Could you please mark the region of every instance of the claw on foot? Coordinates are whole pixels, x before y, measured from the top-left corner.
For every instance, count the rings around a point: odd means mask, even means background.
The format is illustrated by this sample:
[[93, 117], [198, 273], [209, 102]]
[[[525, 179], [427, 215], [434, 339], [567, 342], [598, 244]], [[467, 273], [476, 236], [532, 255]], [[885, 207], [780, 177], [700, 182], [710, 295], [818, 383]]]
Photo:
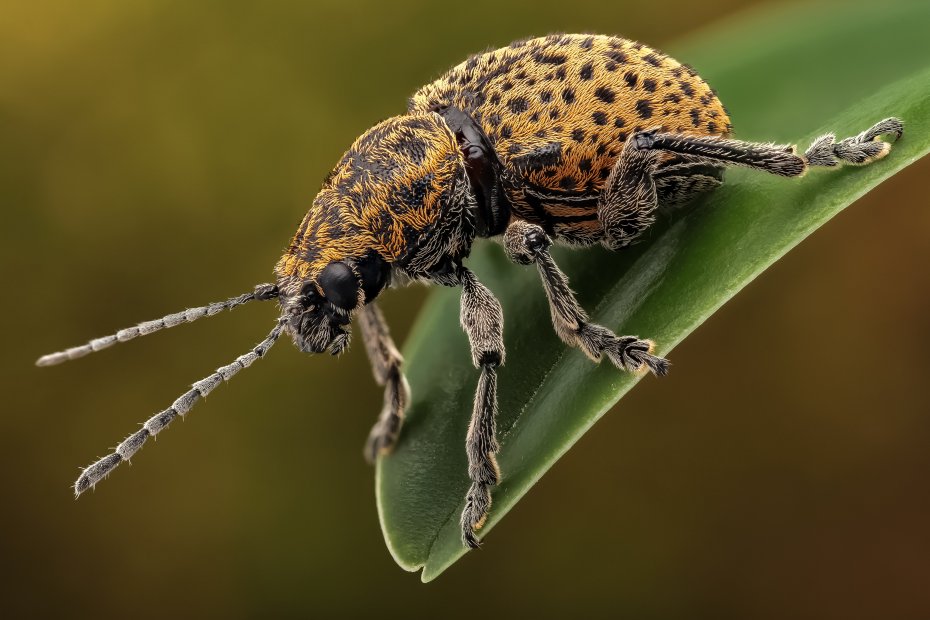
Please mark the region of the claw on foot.
[[903, 124], [898, 118], [887, 118], [877, 123], [868, 129], [855, 136], [847, 138], [837, 142], [834, 133], [826, 134], [816, 139], [806, 151], [804, 156], [809, 166], [834, 167], [841, 163], [856, 165], [866, 165], [884, 157], [890, 152], [891, 144], [879, 139], [881, 135], [889, 135], [896, 141], [903, 135]]
[[399, 435], [401, 418], [398, 416], [391, 416], [386, 419], [379, 420], [372, 428], [365, 445], [363, 452], [365, 458], [368, 463], [372, 465], [376, 462], [379, 456], [389, 454], [393, 449], [397, 441]]
[[653, 355], [655, 344], [650, 340], [643, 340], [630, 336], [624, 337], [614, 337], [605, 347], [604, 352], [615, 366], [620, 369], [635, 373], [649, 371], [658, 376], [667, 376], [670, 364], [666, 359]]
[[482, 528], [486, 521], [491, 504], [491, 494], [487, 485], [473, 482], [466, 496], [466, 504], [461, 516], [462, 541], [464, 545], [472, 549], [480, 548], [481, 544], [475, 533]]

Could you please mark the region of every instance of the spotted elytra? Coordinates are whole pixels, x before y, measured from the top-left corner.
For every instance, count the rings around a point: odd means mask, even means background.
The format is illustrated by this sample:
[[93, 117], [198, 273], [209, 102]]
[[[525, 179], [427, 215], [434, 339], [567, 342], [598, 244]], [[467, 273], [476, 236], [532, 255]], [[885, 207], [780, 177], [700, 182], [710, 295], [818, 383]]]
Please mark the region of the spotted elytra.
[[497, 367], [505, 361], [501, 304], [464, 264], [476, 237], [497, 238], [513, 262], [536, 266], [548, 299], [555, 331], [567, 345], [578, 347], [595, 362], [605, 357], [621, 371], [667, 374], [669, 362], [653, 354], [653, 342], [634, 336], [617, 336], [608, 328], [590, 323], [548, 250], [554, 242], [583, 248], [597, 243], [616, 251], [630, 244], [653, 224], [658, 206], [679, 205], [721, 184], [725, 166], [743, 166], [786, 177], [800, 177], [812, 166], [864, 165], [887, 155], [891, 146], [880, 135], [901, 136], [904, 125], [896, 118], [884, 119], [856, 136], [837, 141], [833, 133], [818, 137], [801, 156], [790, 146], [733, 140], [729, 115], [713, 90], [689, 67], [643, 44], [615, 37], [595, 35], [549, 35], [471, 57], [410, 97], [407, 113], [380, 122], [357, 139], [328, 176], [275, 269], [276, 281], [229, 300], [172, 314], [37, 360], [40, 367], [64, 362], [136, 337], [228, 310], [250, 301], [277, 299], [282, 311], [269, 335], [256, 347], [199, 382], [119, 444], [114, 452], [85, 468], [73, 487], [77, 496], [95, 485], [202, 397], [265, 354], [284, 332], [304, 352], [339, 354], [349, 346], [351, 320], [358, 321], [376, 381], [385, 387], [384, 406], [364, 449], [370, 461], [388, 453], [398, 441], [409, 395], [400, 356], [375, 300], [383, 289], [415, 280], [462, 288], [461, 323], [469, 339], [473, 362], [480, 372], [472, 417], [465, 440], [470, 482], [461, 516], [462, 543], [475, 548], [501, 474], [496, 462]]

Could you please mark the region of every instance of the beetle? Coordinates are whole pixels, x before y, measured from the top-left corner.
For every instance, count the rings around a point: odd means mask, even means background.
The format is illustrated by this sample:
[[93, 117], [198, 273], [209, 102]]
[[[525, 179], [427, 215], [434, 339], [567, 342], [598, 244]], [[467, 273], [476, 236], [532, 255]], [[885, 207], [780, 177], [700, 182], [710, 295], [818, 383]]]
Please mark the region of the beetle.
[[742, 166], [785, 177], [801, 177], [809, 168], [867, 164], [887, 155], [891, 145], [879, 136], [901, 137], [904, 125], [896, 117], [883, 120], [855, 136], [838, 141], [832, 133], [818, 137], [802, 155], [792, 146], [734, 140], [728, 113], [715, 92], [693, 69], [644, 44], [613, 36], [559, 34], [517, 41], [507, 47], [475, 55], [416, 92], [408, 101], [407, 112], [376, 124], [355, 141], [327, 177], [275, 270], [276, 281], [234, 298], [163, 317], [39, 359], [40, 367], [74, 359], [121, 342], [258, 300], [277, 300], [282, 312], [270, 334], [254, 348], [197, 383], [118, 445], [114, 452], [85, 468], [73, 486], [77, 496], [95, 485], [214, 388], [265, 355], [282, 334], [288, 334], [302, 352], [341, 354], [349, 345], [351, 320], [358, 322], [376, 381], [384, 387], [384, 406], [368, 438], [364, 453], [370, 462], [391, 451], [398, 441], [410, 392], [401, 368], [403, 361], [375, 299], [385, 289], [413, 281], [461, 287], [461, 319], [479, 375], [471, 421], [465, 439], [470, 484], [460, 519], [463, 544], [474, 549], [491, 505], [491, 490], [502, 476], [496, 462], [497, 367], [505, 362], [501, 304], [464, 264], [476, 238], [500, 240], [509, 259], [521, 265], [535, 265], [548, 299], [555, 333], [568, 345], [577, 347], [596, 363], [605, 357], [620, 370], [666, 375], [670, 363], [654, 354], [654, 342], [634, 336], [618, 336], [608, 328], [590, 322], [549, 251], [554, 242], [579, 248], [599, 244], [616, 251], [634, 242], [654, 223], [658, 207], [681, 205], [721, 184], [726, 166]]

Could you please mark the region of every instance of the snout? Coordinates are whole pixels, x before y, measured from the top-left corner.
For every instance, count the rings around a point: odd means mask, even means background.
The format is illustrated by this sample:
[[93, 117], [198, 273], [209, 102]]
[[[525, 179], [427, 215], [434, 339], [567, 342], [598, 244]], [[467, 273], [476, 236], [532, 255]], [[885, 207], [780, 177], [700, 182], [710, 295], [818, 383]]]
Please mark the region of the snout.
[[328, 350], [334, 355], [339, 355], [347, 348], [350, 340], [350, 332], [345, 328], [351, 320], [350, 316], [333, 315], [324, 311], [315, 310], [294, 315], [288, 322], [287, 328], [295, 344], [301, 352], [312, 353], [322, 353]]

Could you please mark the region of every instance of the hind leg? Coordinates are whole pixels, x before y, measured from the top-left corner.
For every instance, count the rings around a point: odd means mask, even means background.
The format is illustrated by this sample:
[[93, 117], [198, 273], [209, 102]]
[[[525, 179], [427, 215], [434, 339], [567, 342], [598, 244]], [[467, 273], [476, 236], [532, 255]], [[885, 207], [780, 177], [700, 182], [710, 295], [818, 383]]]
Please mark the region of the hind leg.
[[[658, 165], [661, 152], [687, 156], [697, 165], [702, 164], [743, 166], [782, 176], [802, 176], [811, 166], [834, 167], [841, 164], [866, 165], [887, 155], [891, 144], [877, 139], [882, 135], [890, 135], [897, 139], [903, 134], [903, 123], [897, 118], [887, 118], [857, 135], [837, 142], [834, 134], [826, 134], [815, 139], [803, 155], [795, 154], [795, 146], [747, 142], [715, 136], [696, 136], [661, 132], [657, 129], [638, 132], [629, 137], [599, 197], [598, 216], [604, 230], [603, 245], [614, 250], [627, 246], [654, 222], [657, 203], [657, 180], [663, 177]], [[698, 180], [703, 187], [712, 188], [715, 184], [709, 176], [706, 181]], [[659, 182], [666, 188], [674, 182], [667, 179]], [[674, 170], [664, 172], [674, 179]]]

